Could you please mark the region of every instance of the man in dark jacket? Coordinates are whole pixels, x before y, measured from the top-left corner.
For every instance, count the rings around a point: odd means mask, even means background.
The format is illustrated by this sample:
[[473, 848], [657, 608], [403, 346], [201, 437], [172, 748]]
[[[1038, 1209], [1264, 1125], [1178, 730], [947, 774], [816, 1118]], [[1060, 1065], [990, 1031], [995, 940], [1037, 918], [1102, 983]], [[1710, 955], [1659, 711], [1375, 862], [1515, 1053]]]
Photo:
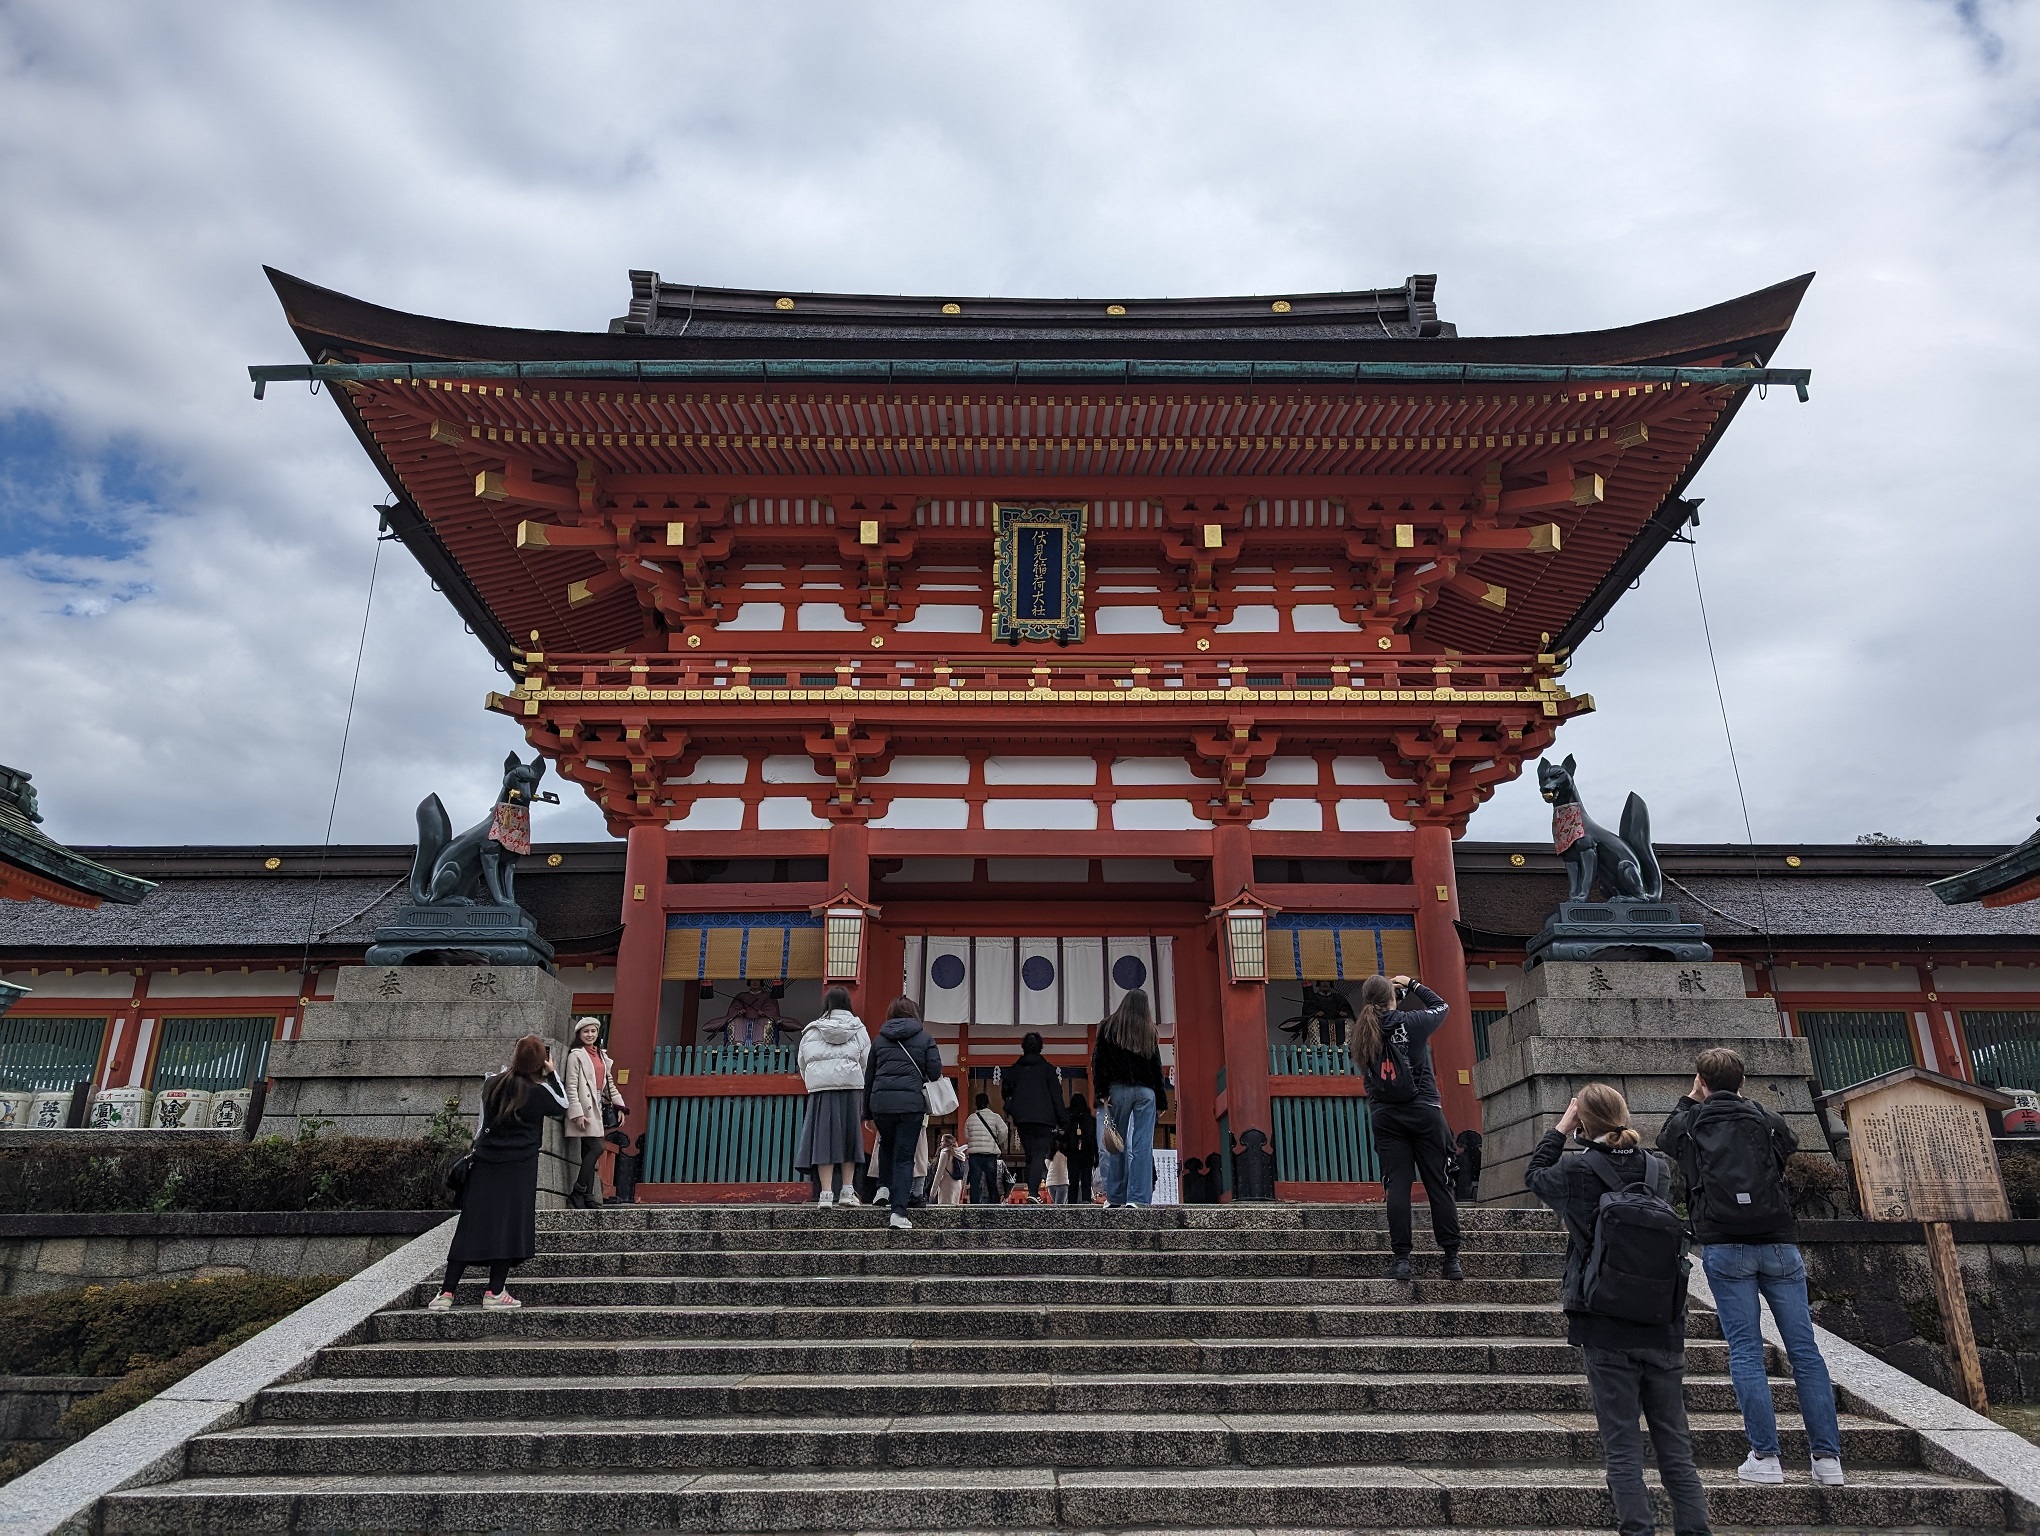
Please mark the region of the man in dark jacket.
[[894, 1002], [866, 1061], [865, 1083], [866, 1118], [877, 1128], [879, 1139], [879, 1167], [885, 1183], [878, 1196], [891, 1204], [890, 1226], [902, 1230], [913, 1228], [906, 1214], [914, 1188], [915, 1148], [922, 1134], [926, 1110], [923, 1085], [941, 1075], [942, 1061], [938, 1044], [926, 1033], [914, 1004], [903, 996]]
[[1751, 1450], [1737, 1473], [1743, 1481], [1776, 1484], [1784, 1481], [1775, 1411], [1764, 1363], [1760, 1302], [1768, 1301], [1788, 1354], [1810, 1443], [1812, 1480], [1831, 1487], [1844, 1484], [1833, 1386], [1813, 1332], [1805, 1270], [1796, 1242], [1796, 1224], [1784, 1185], [1784, 1163], [1799, 1148], [1795, 1135], [1775, 1110], [1740, 1095], [1746, 1071], [1738, 1053], [1718, 1047], [1699, 1053], [1693, 1086], [1665, 1122], [1656, 1144], [1685, 1171], [1693, 1231], [1730, 1353], [1730, 1372]]
[[1042, 1182], [1058, 1135], [1066, 1126], [1067, 1116], [1058, 1070], [1044, 1059], [1042, 1035], [1031, 1031], [1024, 1037], [1021, 1057], [999, 1071], [1005, 1117], [1017, 1127], [1025, 1160], [1025, 1178], [1031, 1199], [1040, 1203]]

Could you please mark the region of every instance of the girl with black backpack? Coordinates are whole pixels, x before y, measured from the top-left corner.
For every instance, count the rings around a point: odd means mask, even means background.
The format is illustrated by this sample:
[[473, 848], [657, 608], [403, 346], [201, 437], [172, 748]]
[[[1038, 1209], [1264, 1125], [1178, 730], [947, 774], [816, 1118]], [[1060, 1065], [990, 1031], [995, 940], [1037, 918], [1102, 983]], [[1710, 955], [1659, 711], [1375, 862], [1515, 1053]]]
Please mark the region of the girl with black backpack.
[[[1686, 1242], [1681, 1221], [1669, 1204], [1670, 1168], [1665, 1158], [1642, 1151], [1623, 1096], [1609, 1084], [1589, 1083], [1532, 1152], [1526, 1168], [1526, 1187], [1564, 1220], [1568, 1240], [1562, 1296], [1570, 1343], [1581, 1347], [1602, 1441], [1607, 1480], [1622, 1536], [1650, 1536], [1657, 1529], [1643, 1474], [1646, 1441], [1638, 1419], [1646, 1420], [1661, 1479], [1671, 1499], [1677, 1536], [1706, 1536], [1710, 1528], [1704, 1492], [1694, 1461], [1683, 1393], [1686, 1292]], [[1577, 1129], [1581, 1147], [1566, 1151], [1567, 1137]]]
[[[1352, 1059], [1363, 1068], [1375, 1147], [1385, 1189], [1395, 1280], [1407, 1282], [1412, 1278], [1412, 1187], [1419, 1175], [1427, 1193], [1434, 1236], [1443, 1254], [1441, 1276], [1453, 1282], [1465, 1278], [1459, 1257], [1460, 1228], [1448, 1163], [1453, 1147], [1451, 1131], [1442, 1110], [1428, 1042], [1448, 1016], [1448, 1004], [1432, 990], [1406, 976], [1389, 977], [1369, 976], [1359, 989], [1360, 1006], [1350, 1034]], [[1415, 1001], [1417, 1008], [1402, 1008], [1404, 1001]]]

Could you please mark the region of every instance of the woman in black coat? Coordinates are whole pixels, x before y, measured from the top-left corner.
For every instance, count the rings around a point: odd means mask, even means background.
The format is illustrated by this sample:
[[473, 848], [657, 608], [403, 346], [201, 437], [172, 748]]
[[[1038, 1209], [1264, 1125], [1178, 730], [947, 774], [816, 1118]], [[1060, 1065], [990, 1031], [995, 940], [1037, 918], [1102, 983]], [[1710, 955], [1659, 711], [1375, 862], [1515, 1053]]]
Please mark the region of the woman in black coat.
[[[1371, 976], [1361, 984], [1359, 1009], [1350, 1034], [1352, 1060], [1366, 1072], [1370, 1123], [1385, 1192], [1394, 1280], [1412, 1279], [1412, 1186], [1420, 1177], [1426, 1191], [1434, 1236], [1442, 1252], [1441, 1276], [1454, 1282], [1464, 1277], [1459, 1255], [1461, 1231], [1447, 1163], [1453, 1149], [1452, 1135], [1442, 1110], [1429, 1041], [1446, 1020], [1449, 1006], [1436, 992], [1406, 976]], [[1409, 1069], [1406, 1081], [1396, 1061], [1398, 1051]]]
[[878, 1166], [884, 1182], [880, 1192], [891, 1205], [890, 1226], [911, 1231], [913, 1225], [905, 1213], [915, 1189], [915, 1151], [921, 1139], [927, 1109], [922, 1086], [940, 1076], [943, 1064], [937, 1042], [924, 1030], [916, 1003], [902, 995], [893, 1002], [865, 1064], [865, 1118], [878, 1130]]
[[1089, 1205], [1093, 1198], [1093, 1175], [1098, 1158], [1092, 1107], [1081, 1092], [1072, 1092], [1069, 1103], [1070, 1120], [1065, 1131], [1064, 1148], [1070, 1181], [1070, 1204]]
[[428, 1305], [431, 1311], [450, 1311], [463, 1270], [471, 1263], [487, 1263], [490, 1281], [481, 1305], [488, 1310], [514, 1310], [522, 1304], [506, 1290], [509, 1268], [530, 1258], [535, 1250], [535, 1211], [539, 1163], [546, 1119], [564, 1119], [568, 1104], [543, 1038], [529, 1034], [516, 1042], [508, 1070], [489, 1078], [483, 1089], [483, 1128], [472, 1149], [469, 1177], [461, 1198], [461, 1212], [452, 1242], [442, 1292]]
[[1066, 1124], [1067, 1113], [1062, 1098], [1060, 1077], [1055, 1067], [1044, 1059], [1042, 1036], [1031, 1031], [1024, 1037], [1022, 1055], [1013, 1063], [999, 1070], [1005, 1118], [1017, 1127], [1025, 1159], [1025, 1181], [1035, 1202], [1040, 1204], [1042, 1183], [1058, 1136]]

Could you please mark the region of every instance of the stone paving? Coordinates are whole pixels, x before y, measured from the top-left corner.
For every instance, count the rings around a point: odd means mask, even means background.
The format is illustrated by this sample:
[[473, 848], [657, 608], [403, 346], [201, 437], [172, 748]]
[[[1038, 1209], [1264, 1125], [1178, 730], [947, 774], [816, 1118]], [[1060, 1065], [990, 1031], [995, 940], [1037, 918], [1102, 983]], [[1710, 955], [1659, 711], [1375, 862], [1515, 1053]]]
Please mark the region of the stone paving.
[[[1578, 1531], [1613, 1528], [1586, 1386], [1556, 1307], [1563, 1237], [1543, 1211], [1469, 1211], [1465, 1282], [1436, 1280], [1437, 1258], [1420, 1252], [1414, 1285], [1392, 1282], [1381, 1208], [1273, 1206], [1107, 1212], [1093, 1207], [917, 1211], [917, 1231], [896, 1234], [872, 1209], [634, 1207], [541, 1213], [541, 1252], [512, 1283], [526, 1310], [484, 1314], [472, 1283], [451, 1315], [423, 1311], [432, 1283], [371, 1318], [359, 1340], [320, 1350], [307, 1377], [260, 1393], [248, 1423], [192, 1441], [181, 1480], [113, 1494], [101, 1515], [106, 1536], [303, 1531], [1073, 1532]], [[1745, 1448], [1713, 1315], [1695, 1311], [1687, 1393], [1719, 1531], [2006, 1531], [2003, 1489], [1924, 1469], [1915, 1430], [1853, 1414], [1843, 1418], [1848, 1487], [1813, 1487], [1791, 1382], [1776, 1382], [1789, 1482], [1779, 1489], [1740, 1485], [1732, 1473]]]

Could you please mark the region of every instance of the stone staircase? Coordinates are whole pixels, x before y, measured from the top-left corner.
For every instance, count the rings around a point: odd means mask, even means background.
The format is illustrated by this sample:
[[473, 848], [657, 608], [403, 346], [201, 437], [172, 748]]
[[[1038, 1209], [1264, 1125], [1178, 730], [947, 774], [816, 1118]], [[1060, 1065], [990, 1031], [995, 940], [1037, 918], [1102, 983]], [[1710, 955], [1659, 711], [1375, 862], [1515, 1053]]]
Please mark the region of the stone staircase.
[[[112, 1495], [102, 1510], [107, 1536], [303, 1531], [1063, 1532], [1121, 1530], [1611, 1530], [1589, 1397], [1555, 1305], [1564, 1240], [1545, 1212], [1469, 1212], [1465, 1282], [1444, 1283], [1423, 1251], [1413, 1287], [1392, 1283], [1381, 1208], [1281, 1206], [1179, 1209], [951, 1208], [918, 1212], [914, 1233], [890, 1232], [882, 1212], [758, 1207], [633, 1207], [541, 1213], [541, 1252], [512, 1282], [526, 1310], [483, 1314], [473, 1284], [450, 1315], [422, 1311], [433, 1286], [373, 1318], [360, 1341], [323, 1351], [311, 1378], [263, 1393], [249, 1425], [192, 1442], [184, 1480]], [[2005, 1531], [2004, 1492], [1922, 1470], [1912, 1431], [1854, 1415], [1843, 1419], [1847, 1488], [1814, 1488], [1790, 1380], [1777, 1382], [1789, 1482], [1780, 1489], [1741, 1485], [1732, 1473], [1745, 1448], [1713, 1317], [1695, 1312], [1687, 1390], [1717, 1529]]]

